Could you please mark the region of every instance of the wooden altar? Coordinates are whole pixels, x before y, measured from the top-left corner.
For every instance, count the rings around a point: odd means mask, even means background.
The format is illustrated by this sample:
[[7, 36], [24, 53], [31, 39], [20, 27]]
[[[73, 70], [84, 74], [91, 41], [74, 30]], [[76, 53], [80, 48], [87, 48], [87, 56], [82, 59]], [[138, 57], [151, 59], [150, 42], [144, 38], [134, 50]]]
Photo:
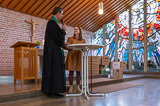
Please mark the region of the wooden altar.
[[16, 80], [18, 79], [21, 80], [21, 85], [23, 85], [23, 81], [26, 80], [36, 79], [35, 80], [36, 85], [37, 83], [37, 48], [33, 48], [39, 45], [39, 43], [35, 43], [29, 42], [18, 41], [18, 42], [12, 45], [11, 48], [14, 48], [14, 85], [16, 84]]

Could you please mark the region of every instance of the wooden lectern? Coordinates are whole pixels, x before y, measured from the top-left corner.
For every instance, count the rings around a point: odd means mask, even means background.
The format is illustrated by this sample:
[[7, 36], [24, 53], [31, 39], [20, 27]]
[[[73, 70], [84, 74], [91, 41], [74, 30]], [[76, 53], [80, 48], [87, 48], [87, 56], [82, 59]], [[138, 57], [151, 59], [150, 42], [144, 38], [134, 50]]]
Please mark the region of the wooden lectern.
[[18, 42], [12, 45], [11, 48], [14, 48], [14, 86], [16, 83], [16, 79], [17, 79], [21, 80], [21, 84], [23, 87], [23, 82], [24, 80], [28, 80], [35, 79], [35, 83], [37, 84], [37, 48], [33, 48], [39, 45], [39, 43], [35, 43], [29, 42], [18, 41]]

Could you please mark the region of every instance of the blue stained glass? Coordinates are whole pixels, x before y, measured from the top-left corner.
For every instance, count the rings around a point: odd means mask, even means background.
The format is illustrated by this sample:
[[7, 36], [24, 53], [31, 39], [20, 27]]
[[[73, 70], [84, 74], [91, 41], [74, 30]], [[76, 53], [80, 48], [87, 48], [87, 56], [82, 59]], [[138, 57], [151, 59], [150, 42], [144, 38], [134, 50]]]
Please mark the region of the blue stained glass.
[[[153, 64], [157, 64], [160, 63], [160, 1], [158, 0], [147, 0], [147, 41], [148, 61], [151, 60]], [[144, 0], [139, 0], [138, 2], [131, 6], [131, 12], [132, 16], [131, 20], [132, 32], [132, 61], [133, 69], [138, 67], [135, 66], [143, 67], [142, 65], [144, 62]], [[129, 29], [128, 31], [129, 25], [129, 12], [130, 11], [126, 10], [118, 16], [118, 59], [121, 61], [127, 61], [128, 57], [129, 50]], [[114, 54], [115, 46], [115, 19], [113, 19], [113, 20], [105, 25], [105, 55], [109, 57], [109, 61], [114, 60], [115, 52]], [[101, 27], [99, 30], [95, 32], [95, 36], [94, 41], [95, 44], [103, 44], [103, 30]], [[102, 55], [102, 50], [98, 49], [96, 53], [96, 55]], [[143, 70], [142, 67], [141, 70]]]
[[[160, 1], [156, 0], [147, 0], [147, 42], [148, 40], [147, 46], [148, 56], [147, 60], [149, 61], [150, 60], [152, 64], [154, 64], [158, 65], [159, 61], [160, 63], [160, 56], [159, 58], [160, 51], [159, 53], [160, 49], [160, 45], [159, 47], [160, 41], [159, 43], [160, 39]], [[149, 71], [151, 71], [150, 69]]]
[[[144, 36], [144, 27], [143, 29], [144, 25], [144, 2], [145, 1], [141, 0], [139, 1], [132, 6], [131, 7], [132, 21], [131, 19], [132, 26], [131, 24], [132, 28], [132, 55], [133, 53], [132, 57], [133, 69], [137, 69], [137, 68], [141, 67], [142, 64], [140, 64], [144, 62], [144, 48], [143, 50], [144, 46], [144, 40], [143, 42], [144, 38], [143, 40]], [[139, 64], [138, 66], [140, 67], [137, 67], [137, 62]]]
[[128, 57], [128, 51], [129, 47], [128, 49], [129, 45], [129, 33], [128, 33], [129, 31], [128, 27], [129, 29], [129, 11], [127, 10], [125, 11], [118, 16], [118, 40], [119, 38], [118, 43], [118, 60], [123, 61], [127, 61]]
[[[94, 44], [99, 44], [103, 45], [103, 28], [100, 28], [99, 30], [94, 33], [93, 45]], [[93, 53], [94, 56], [102, 56], [103, 54], [103, 49], [99, 48], [98, 50], [94, 50]]]

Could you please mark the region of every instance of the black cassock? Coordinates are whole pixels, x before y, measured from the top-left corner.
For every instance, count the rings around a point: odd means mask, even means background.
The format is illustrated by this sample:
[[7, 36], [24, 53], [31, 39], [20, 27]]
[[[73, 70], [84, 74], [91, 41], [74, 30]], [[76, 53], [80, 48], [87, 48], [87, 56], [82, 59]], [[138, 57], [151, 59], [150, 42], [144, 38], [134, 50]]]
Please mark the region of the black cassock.
[[42, 79], [42, 92], [47, 94], [52, 93], [64, 93], [66, 89], [65, 80], [64, 62], [64, 56], [61, 50], [61, 47], [64, 47], [65, 35], [66, 35], [65, 30], [61, 29], [57, 23], [53, 20], [49, 20], [46, 27], [45, 38], [44, 48], [43, 61]]

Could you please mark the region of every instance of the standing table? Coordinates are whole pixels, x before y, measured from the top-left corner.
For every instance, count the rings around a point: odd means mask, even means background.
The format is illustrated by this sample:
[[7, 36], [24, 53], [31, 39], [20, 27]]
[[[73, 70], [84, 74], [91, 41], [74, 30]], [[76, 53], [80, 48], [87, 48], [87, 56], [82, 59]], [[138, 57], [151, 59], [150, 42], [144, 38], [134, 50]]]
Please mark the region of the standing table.
[[[89, 95], [104, 96], [104, 94], [92, 94], [89, 92], [88, 79], [88, 54], [89, 50], [97, 50], [98, 48], [102, 48], [103, 46], [104, 45], [94, 44], [72, 44], [68, 45], [68, 48], [75, 50], [80, 50], [82, 53], [82, 57], [81, 55], [82, 59], [82, 64], [81, 62], [82, 66], [82, 76], [81, 74], [82, 78], [82, 92], [79, 94], [66, 94], [67, 98], [69, 96], [79, 96], [83, 94], [84, 93], [86, 98], [89, 99], [89, 97], [87, 96]], [[83, 63], [84, 61], [84, 65], [83, 67]], [[86, 94], [88, 93], [88, 95]]]

